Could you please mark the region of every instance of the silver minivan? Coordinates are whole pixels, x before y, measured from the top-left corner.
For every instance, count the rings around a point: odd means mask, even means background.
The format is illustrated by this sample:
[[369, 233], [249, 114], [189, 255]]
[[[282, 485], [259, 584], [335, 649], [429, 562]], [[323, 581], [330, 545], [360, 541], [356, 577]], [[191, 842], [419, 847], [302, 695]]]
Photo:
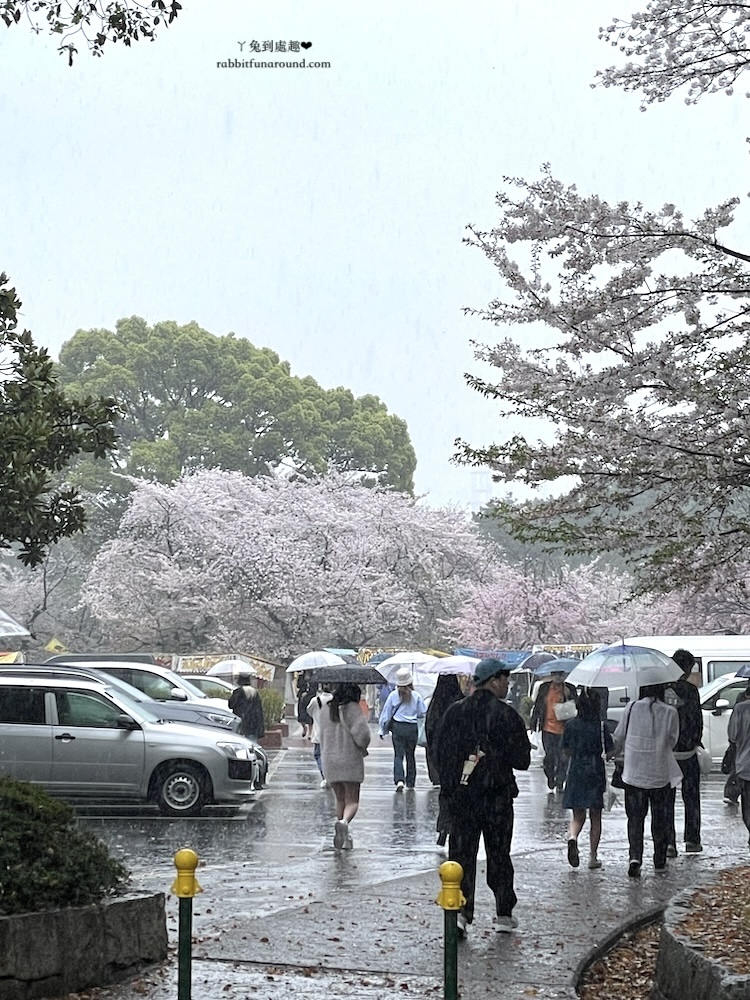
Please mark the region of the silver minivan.
[[87, 799], [154, 802], [164, 816], [194, 816], [210, 803], [240, 805], [253, 798], [259, 770], [251, 742], [234, 733], [223, 733], [161, 720], [124, 693], [92, 680], [54, 677], [39, 678], [3, 672], [0, 678], [0, 774], [42, 785], [49, 793], [71, 800]]

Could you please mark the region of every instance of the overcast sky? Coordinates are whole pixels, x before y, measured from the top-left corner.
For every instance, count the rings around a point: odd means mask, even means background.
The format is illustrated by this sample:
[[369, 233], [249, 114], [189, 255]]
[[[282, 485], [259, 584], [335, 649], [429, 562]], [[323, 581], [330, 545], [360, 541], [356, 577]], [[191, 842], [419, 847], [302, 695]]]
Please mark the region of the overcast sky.
[[[449, 463], [457, 435], [479, 445], [498, 439], [503, 429], [494, 406], [464, 385], [463, 372], [475, 370], [470, 339], [493, 341], [503, 333], [462, 315], [463, 306], [482, 307], [502, 290], [482, 253], [461, 245], [467, 223], [491, 228], [503, 175], [535, 176], [546, 160], [561, 180], [612, 199], [639, 199], [655, 207], [671, 200], [690, 214], [731, 195], [747, 195], [746, 100], [717, 96], [689, 109], [677, 98], [642, 114], [637, 96], [591, 87], [595, 71], [618, 55], [596, 38], [602, 19], [629, 12], [628, 0], [508, 0], [453, 2], [382, 0], [372, 7], [322, 0], [183, 0], [184, 12], [154, 43], [108, 47], [100, 60], [81, 50], [71, 70], [49, 35], [34, 36], [24, 24], [0, 31], [0, 110], [3, 132], [0, 268], [9, 274], [24, 304], [23, 322], [53, 353], [80, 328], [107, 327], [127, 315], [198, 323], [217, 336], [232, 331], [277, 352], [297, 376], [312, 375], [325, 387], [344, 385], [358, 395], [374, 393], [407, 422], [418, 459], [416, 486], [430, 504], [476, 505], [488, 495], [488, 483]], [[331, 68], [221, 68], [216, 63], [249, 58], [250, 41], [312, 42], [302, 55]], [[276, 52], [256, 59], [287, 60], [301, 56]]]

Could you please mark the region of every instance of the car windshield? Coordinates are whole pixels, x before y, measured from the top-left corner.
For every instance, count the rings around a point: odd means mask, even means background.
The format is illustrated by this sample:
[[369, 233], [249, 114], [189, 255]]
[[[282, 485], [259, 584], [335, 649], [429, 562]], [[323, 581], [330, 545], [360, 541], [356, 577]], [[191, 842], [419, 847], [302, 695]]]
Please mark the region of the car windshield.
[[176, 687], [180, 687], [188, 692], [196, 698], [204, 699], [208, 696], [186, 678], [181, 676], [170, 670], [166, 671], [168, 678]]

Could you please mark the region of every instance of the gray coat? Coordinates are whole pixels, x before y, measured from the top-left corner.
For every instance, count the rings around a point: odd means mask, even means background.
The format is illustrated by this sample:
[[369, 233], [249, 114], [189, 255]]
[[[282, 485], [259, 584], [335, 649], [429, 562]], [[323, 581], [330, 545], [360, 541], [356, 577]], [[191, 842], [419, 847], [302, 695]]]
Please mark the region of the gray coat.
[[340, 721], [335, 722], [331, 720], [329, 706], [325, 704], [318, 714], [322, 770], [328, 783], [342, 782], [361, 783], [364, 779], [364, 758], [366, 749], [370, 742], [370, 730], [359, 704], [347, 703], [339, 707]]

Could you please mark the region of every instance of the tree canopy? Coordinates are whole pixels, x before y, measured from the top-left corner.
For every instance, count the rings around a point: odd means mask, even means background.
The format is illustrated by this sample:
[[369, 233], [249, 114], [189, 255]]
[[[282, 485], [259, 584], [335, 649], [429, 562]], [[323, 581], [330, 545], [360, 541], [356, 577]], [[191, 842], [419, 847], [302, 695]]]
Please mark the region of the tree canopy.
[[28, 565], [39, 565], [52, 543], [82, 530], [85, 519], [83, 505], [76, 490], [67, 486], [53, 487], [53, 477], [64, 469], [74, 457], [82, 453], [102, 458], [113, 450], [115, 439], [114, 423], [118, 410], [113, 399], [100, 396], [70, 397], [63, 392], [54, 373], [54, 365], [45, 349], [36, 347], [28, 330], [19, 331], [17, 317], [21, 304], [5, 273], [0, 275], [0, 483], [3, 501], [0, 510], [0, 548], [15, 547], [19, 560]]
[[[528, 417], [550, 429], [541, 441], [519, 433], [480, 448], [458, 440], [459, 461], [491, 467], [497, 479], [538, 489], [555, 483], [557, 494], [520, 503], [498, 501], [494, 510], [518, 538], [560, 546], [568, 553], [620, 552], [633, 567], [641, 591], [705, 585], [717, 570], [746, 564], [750, 542], [749, 378], [750, 257], [721, 235], [731, 224], [739, 199], [730, 198], [691, 221], [672, 203], [651, 210], [640, 203], [611, 203], [560, 182], [546, 165], [536, 181], [509, 177], [497, 199], [501, 219], [490, 232], [471, 227], [467, 242], [485, 253], [499, 273], [504, 292], [484, 310], [467, 310], [501, 327], [543, 325], [545, 332], [529, 350], [509, 335], [494, 345], [477, 345], [476, 356], [500, 371], [496, 379], [467, 375], [469, 385], [502, 405], [502, 416]], [[643, 88], [651, 101], [691, 81], [677, 72], [691, 50], [696, 63], [707, 57], [700, 83], [704, 93], [724, 83], [721, 45], [729, 58], [737, 39], [731, 28], [720, 37], [713, 34], [718, 7], [712, 4], [654, 2], [631, 22], [643, 61], [606, 77], [610, 83]], [[675, 13], [674, 35], [668, 33], [667, 12]], [[732, 7], [739, 32], [746, 16]], [[711, 59], [703, 42], [712, 37]]]
[[100, 56], [107, 40], [113, 43], [121, 41], [126, 47], [141, 39], [154, 40], [158, 25], [168, 26], [173, 23], [182, 7], [178, 0], [151, 0], [144, 4], [128, 0], [69, 0], [63, 3], [58, 0], [0, 0], [0, 17], [7, 27], [26, 23], [37, 35], [45, 29], [51, 34], [60, 37], [59, 52], [67, 55], [70, 67], [78, 50], [73, 40], [77, 35], [81, 37], [93, 55]]
[[184, 473], [211, 466], [252, 476], [278, 473], [307, 475], [325, 472], [329, 467], [358, 476], [364, 482], [411, 492], [416, 460], [404, 421], [388, 412], [386, 407], [374, 394], [357, 398], [344, 387], [324, 391], [313, 378], [292, 376], [289, 364], [268, 348], [259, 348], [232, 333], [218, 338], [194, 323], [181, 326], [171, 321], [149, 325], [140, 317], [119, 320], [114, 330], [80, 330], [60, 349], [60, 380], [73, 391], [106, 392], [116, 397], [123, 411], [116, 465], [129, 474], [171, 483]]

